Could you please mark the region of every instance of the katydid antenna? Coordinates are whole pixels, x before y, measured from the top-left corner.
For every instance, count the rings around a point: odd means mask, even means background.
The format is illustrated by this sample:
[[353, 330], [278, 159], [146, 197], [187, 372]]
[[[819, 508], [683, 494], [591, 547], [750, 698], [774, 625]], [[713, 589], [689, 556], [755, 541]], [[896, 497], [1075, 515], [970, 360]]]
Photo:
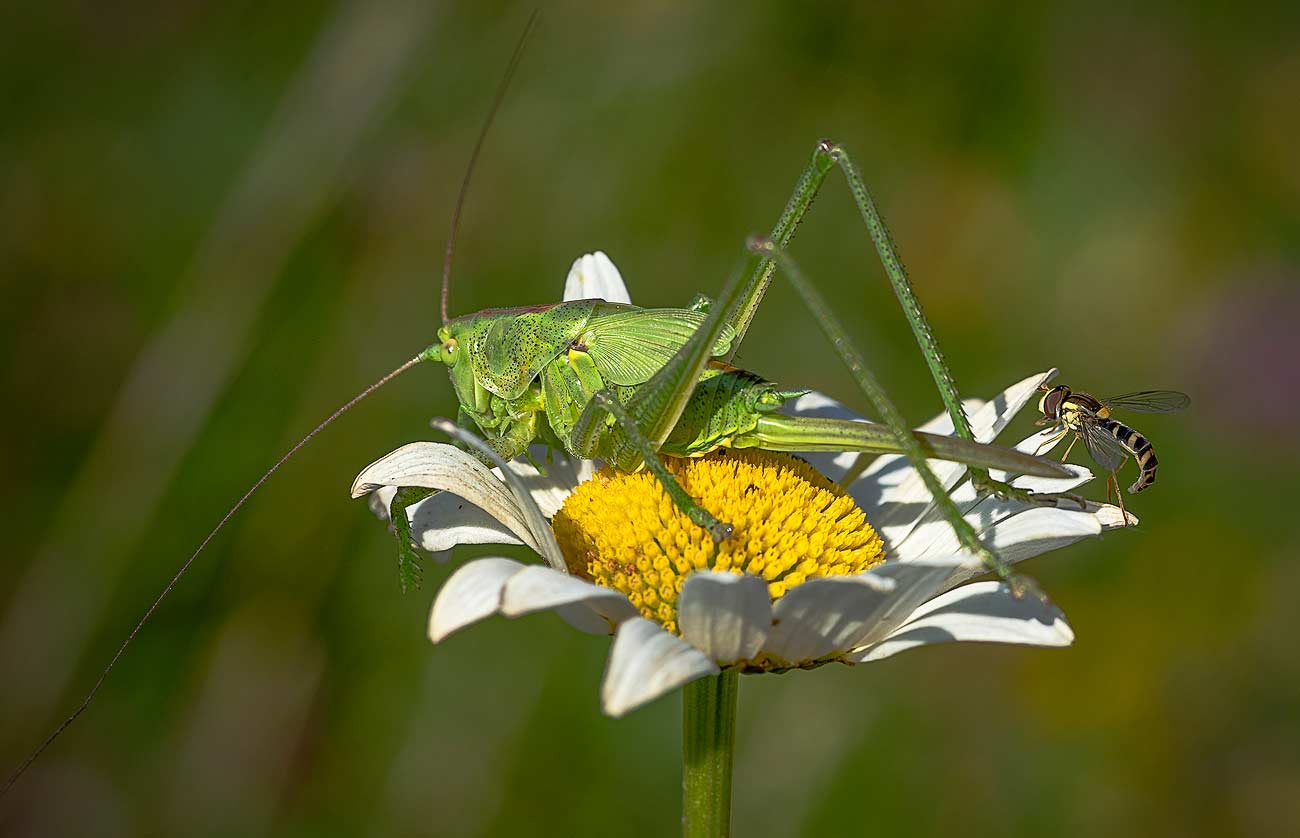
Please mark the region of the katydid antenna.
[[[28, 769], [50, 746], [89, 706], [126, 650], [169, 594], [177, 585], [206, 547], [265, 482], [314, 437], [357, 404], [403, 373], [432, 356], [426, 349], [378, 379], [332, 413], [295, 444], [260, 477], [231, 507], [166, 584], [136, 623], [77, 707], [39, 744], [7, 778], [0, 790], [0, 797], [5, 796]], [[508, 66], [473, 148], [453, 213], [444, 260], [441, 299], [442, 321], [447, 322], [449, 283], [455, 240], [472, 173], [487, 135], [519, 64], [526, 44], [537, 23], [540, 13], [538, 8], [532, 14], [514, 49]]]
[[442, 277], [440, 310], [442, 324], [446, 325], [449, 319], [449, 293], [451, 269], [460, 220], [471, 180], [481, 149], [520, 62], [527, 42], [539, 18], [541, 11], [540, 7], [533, 11], [519, 40], [516, 45], [504, 76], [496, 92], [487, 116], [477, 137], [462, 181], [453, 213], [445, 251]]

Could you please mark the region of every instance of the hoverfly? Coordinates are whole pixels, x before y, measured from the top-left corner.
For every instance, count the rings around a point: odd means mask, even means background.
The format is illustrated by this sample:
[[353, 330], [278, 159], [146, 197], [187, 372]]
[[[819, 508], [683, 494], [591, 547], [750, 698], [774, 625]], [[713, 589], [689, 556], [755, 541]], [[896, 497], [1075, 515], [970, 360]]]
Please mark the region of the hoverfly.
[[1136, 480], [1128, 489], [1129, 494], [1143, 491], [1155, 482], [1158, 461], [1150, 440], [1142, 434], [1110, 416], [1114, 408], [1139, 413], [1167, 413], [1182, 410], [1190, 404], [1190, 397], [1178, 391], [1158, 390], [1140, 391], [1102, 399], [1060, 385], [1046, 390], [1038, 405], [1043, 417], [1036, 423], [1041, 426], [1054, 425], [1059, 432], [1045, 441], [1039, 450], [1059, 442], [1066, 434], [1073, 432], [1074, 436], [1062, 458], [1063, 463], [1077, 442], [1082, 439], [1091, 457], [1102, 467], [1111, 472], [1107, 482], [1107, 501], [1112, 485], [1122, 513], [1124, 506], [1118, 483], [1117, 473], [1131, 455], [1136, 461], [1140, 471]]

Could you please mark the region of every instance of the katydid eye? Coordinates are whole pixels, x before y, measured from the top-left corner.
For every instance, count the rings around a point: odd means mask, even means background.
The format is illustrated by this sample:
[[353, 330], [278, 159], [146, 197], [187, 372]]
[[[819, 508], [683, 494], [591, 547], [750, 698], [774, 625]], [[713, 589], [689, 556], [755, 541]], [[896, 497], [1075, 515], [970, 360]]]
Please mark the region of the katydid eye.
[[454, 339], [450, 339], [442, 344], [442, 353], [444, 362], [449, 364], [454, 362], [458, 353], [458, 344]]

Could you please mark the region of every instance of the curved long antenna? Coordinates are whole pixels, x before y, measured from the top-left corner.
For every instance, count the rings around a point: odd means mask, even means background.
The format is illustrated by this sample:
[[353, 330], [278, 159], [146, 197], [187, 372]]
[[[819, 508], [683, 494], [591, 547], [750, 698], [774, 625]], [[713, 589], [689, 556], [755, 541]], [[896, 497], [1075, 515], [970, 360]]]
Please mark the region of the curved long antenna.
[[539, 18], [541, 11], [540, 7], [532, 12], [524, 30], [516, 44], [503, 78], [496, 92], [488, 113], [473, 147], [454, 209], [446, 246], [443, 268], [441, 292], [441, 320], [444, 325], [449, 321], [449, 289], [451, 270], [456, 240], [470, 182], [478, 157], [487, 135], [500, 108], [511, 81], [519, 65], [527, 42]]
[[160, 605], [211, 541], [250, 498], [273, 474], [314, 437], [348, 410], [399, 375], [426, 359], [422, 352], [368, 386], [357, 395], [333, 412], [293, 446], [248, 489], [220, 520], [155, 598], [124, 640], [87, 694], [76, 708], [9, 776], [0, 790], [0, 798], [5, 795], [32, 764], [87, 708], [125, 651]]

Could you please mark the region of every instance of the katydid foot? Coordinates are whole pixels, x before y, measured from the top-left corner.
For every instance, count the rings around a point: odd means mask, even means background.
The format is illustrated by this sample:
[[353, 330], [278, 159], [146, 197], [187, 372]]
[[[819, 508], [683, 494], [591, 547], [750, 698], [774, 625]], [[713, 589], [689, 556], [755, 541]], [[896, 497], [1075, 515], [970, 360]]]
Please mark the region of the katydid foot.
[[994, 495], [1000, 501], [1012, 500], [1035, 505], [1058, 507], [1064, 503], [1077, 504], [1080, 510], [1087, 510], [1087, 501], [1081, 496], [1071, 493], [1042, 493], [1016, 487], [1009, 483], [993, 479], [987, 471], [972, 469], [971, 474], [972, 485], [980, 496]]
[[1005, 581], [1013, 598], [1018, 600], [1031, 596], [1046, 605], [1052, 605], [1051, 599], [1036, 581], [1030, 577], [1020, 574], [1014, 574]]
[[[998, 577], [1001, 582], [1007, 586], [1013, 598], [1018, 600], [1028, 596], [1034, 597], [1046, 604], [1050, 605], [1051, 601], [1044, 590], [1032, 578], [1012, 571], [1011, 566], [984, 544], [975, 539], [974, 544], [964, 543], [967, 549], [982, 561], [986, 569]], [[959, 540], [967, 541], [960, 536], [966, 533], [959, 533]]]
[[596, 424], [596, 417], [601, 411], [614, 418], [625, 435], [620, 444], [626, 445], [638, 455], [643, 465], [656, 479], [675, 506], [695, 524], [708, 531], [716, 544], [732, 536], [735, 527], [718, 519], [697, 503], [684, 489], [662, 461], [656, 448], [646, 437], [641, 427], [621, 402], [606, 388], [593, 394], [575, 425], [573, 435], [575, 450], [580, 456], [590, 456], [598, 451], [599, 435], [603, 431], [608, 433], [608, 427]]
[[693, 505], [689, 508], [684, 510], [691, 521], [709, 532], [715, 544], [727, 539], [734, 533], [734, 525], [721, 521], [698, 505]]

